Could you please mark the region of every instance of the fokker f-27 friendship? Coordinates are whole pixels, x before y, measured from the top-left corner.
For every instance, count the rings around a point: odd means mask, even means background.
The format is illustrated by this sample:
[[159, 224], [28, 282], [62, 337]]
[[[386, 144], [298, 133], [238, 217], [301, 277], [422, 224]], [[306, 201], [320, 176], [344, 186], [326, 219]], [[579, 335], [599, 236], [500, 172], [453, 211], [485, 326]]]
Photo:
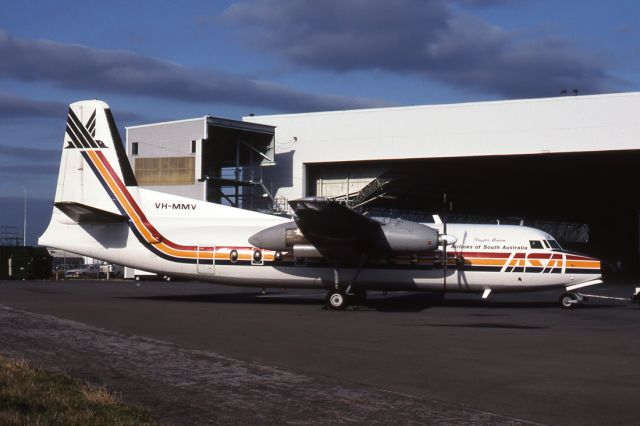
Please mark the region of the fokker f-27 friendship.
[[70, 105], [51, 222], [39, 240], [40, 244], [151, 272], [231, 285], [265, 288], [314, 288], [327, 290], [327, 307], [341, 310], [351, 303], [362, 303], [368, 290], [406, 291], [475, 292], [486, 298], [492, 292], [515, 292], [557, 289], [566, 290], [559, 303], [565, 308], [574, 306], [580, 299], [578, 289], [601, 283], [600, 261], [562, 250], [554, 238], [541, 230], [522, 226], [453, 224], [424, 224], [395, 219], [374, 219], [333, 201], [315, 197], [290, 201], [295, 217], [290, 219], [177, 196], [138, 187], [108, 105], [98, 100], [76, 102]]

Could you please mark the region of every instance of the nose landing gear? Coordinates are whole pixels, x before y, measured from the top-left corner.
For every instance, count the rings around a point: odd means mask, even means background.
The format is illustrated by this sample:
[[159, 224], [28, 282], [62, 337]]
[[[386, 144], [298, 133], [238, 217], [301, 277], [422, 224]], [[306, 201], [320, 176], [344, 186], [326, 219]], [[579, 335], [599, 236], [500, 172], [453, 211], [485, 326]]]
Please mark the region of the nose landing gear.
[[587, 300], [587, 298], [580, 294], [576, 292], [565, 292], [559, 299], [559, 304], [562, 309], [572, 309], [576, 307], [580, 303]]

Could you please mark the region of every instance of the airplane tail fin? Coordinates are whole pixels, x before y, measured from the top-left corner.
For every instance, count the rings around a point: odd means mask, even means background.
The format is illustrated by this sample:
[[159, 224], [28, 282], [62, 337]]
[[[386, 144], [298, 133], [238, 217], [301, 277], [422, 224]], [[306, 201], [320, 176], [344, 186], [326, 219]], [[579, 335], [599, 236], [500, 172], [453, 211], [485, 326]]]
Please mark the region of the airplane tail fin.
[[109, 106], [104, 102], [96, 100], [74, 102], [70, 105], [68, 113], [59, 172], [55, 195], [53, 216], [48, 231], [40, 238], [39, 243], [54, 246], [59, 237], [50, 242], [47, 233], [55, 227], [55, 217], [61, 214], [74, 222], [117, 220], [126, 217], [125, 212], [121, 212], [115, 199], [118, 193], [121, 197], [123, 187], [138, 186], [130, 165]]
[[79, 101], [70, 105], [68, 114], [60, 167], [54, 203], [74, 203], [113, 213], [120, 213], [112, 200], [109, 188], [114, 185], [137, 186], [136, 180], [128, 160], [114, 120], [108, 105], [99, 100]]

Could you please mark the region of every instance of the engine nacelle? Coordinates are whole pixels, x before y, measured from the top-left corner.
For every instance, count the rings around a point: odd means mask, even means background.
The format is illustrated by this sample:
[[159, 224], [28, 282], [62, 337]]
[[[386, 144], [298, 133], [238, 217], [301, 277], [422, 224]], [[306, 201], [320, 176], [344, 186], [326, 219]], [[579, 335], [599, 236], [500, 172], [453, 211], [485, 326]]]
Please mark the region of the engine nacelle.
[[258, 247], [269, 250], [280, 251], [289, 251], [296, 245], [306, 245], [310, 244], [308, 240], [303, 235], [294, 221], [291, 221], [265, 229], [255, 234], [249, 238], [249, 243], [256, 247]]
[[415, 222], [406, 221], [399, 219], [381, 221], [380, 232], [375, 238], [376, 245], [379, 249], [388, 253], [413, 253], [433, 251], [438, 247], [438, 230]]
[[[365, 250], [371, 253], [385, 254], [400, 253], [416, 253], [433, 251], [438, 247], [438, 230], [415, 222], [406, 221], [399, 219], [391, 220], [379, 220], [379, 226], [373, 228], [371, 233], [364, 236]], [[304, 257], [317, 257], [319, 253], [301, 232], [295, 222], [291, 221], [262, 230], [249, 238], [249, 242], [254, 246], [269, 250], [280, 251], [297, 251]], [[305, 256], [302, 253], [309, 253]]]
[[293, 253], [294, 257], [299, 258], [322, 258], [323, 256], [314, 246], [310, 244], [294, 244], [293, 247]]

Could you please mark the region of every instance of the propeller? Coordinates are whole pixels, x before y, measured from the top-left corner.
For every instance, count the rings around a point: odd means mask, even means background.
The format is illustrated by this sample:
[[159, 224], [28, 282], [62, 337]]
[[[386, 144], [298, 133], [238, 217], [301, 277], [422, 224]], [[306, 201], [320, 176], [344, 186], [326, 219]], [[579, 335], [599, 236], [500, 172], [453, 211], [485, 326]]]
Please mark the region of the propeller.
[[446, 291], [447, 269], [448, 269], [447, 240], [446, 238], [447, 234], [447, 214], [446, 216], [447, 210], [447, 196], [446, 191], [443, 195], [443, 218], [442, 216], [443, 224], [443, 233], [445, 237], [443, 240], [443, 295]]
[[448, 267], [448, 262], [447, 245], [455, 243], [456, 239], [448, 235], [447, 230], [447, 208], [451, 212], [453, 207], [451, 200], [447, 206], [447, 194], [443, 192], [443, 213], [442, 217], [443, 227], [443, 235], [442, 242], [443, 248], [442, 252], [443, 262], [443, 296], [446, 291], [446, 287]]

